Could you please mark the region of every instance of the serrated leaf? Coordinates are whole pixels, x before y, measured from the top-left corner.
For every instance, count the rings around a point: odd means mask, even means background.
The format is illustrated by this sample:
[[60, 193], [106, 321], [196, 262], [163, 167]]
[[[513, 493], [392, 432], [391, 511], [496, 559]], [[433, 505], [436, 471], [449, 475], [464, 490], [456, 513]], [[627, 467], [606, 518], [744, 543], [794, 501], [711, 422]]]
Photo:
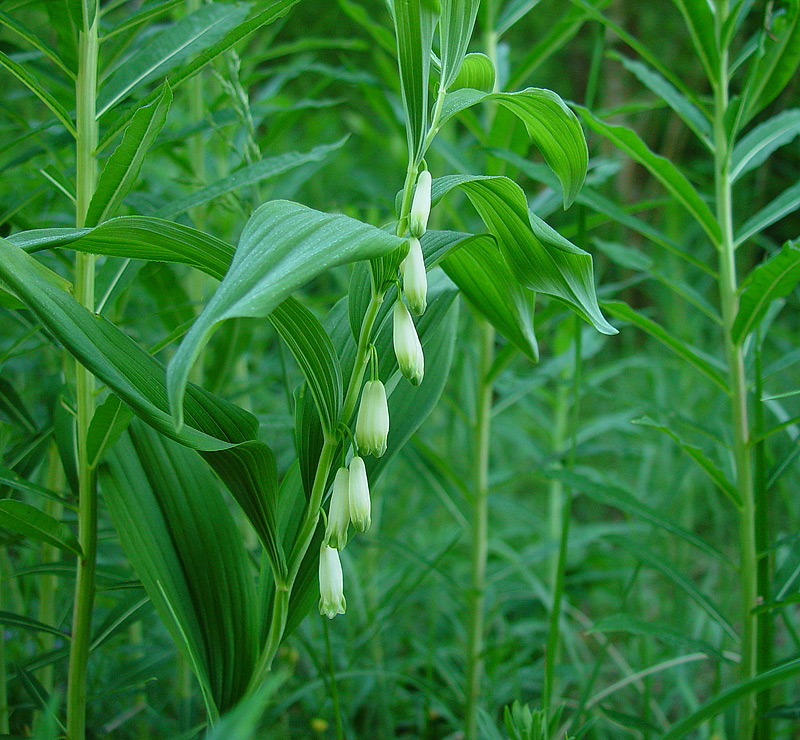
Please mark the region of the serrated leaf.
[[125, 197], [134, 185], [146, 155], [165, 123], [172, 99], [172, 94], [169, 86], [165, 84], [161, 97], [155, 102], [138, 110], [123, 134], [121, 142], [108, 159], [100, 176], [95, 192], [89, 205], [86, 217], [86, 225], [90, 227], [101, 223], [114, 215]]
[[739, 308], [731, 332], [732, 341], [738, 345], [760, 322], [771, 302], [785, 297], [793, 291], [800, 280], [800, 245], [796, 242], [787, 242], [779, 252], [765, 260], [752, 271], [741, 288]]
[[182, 18], [149, 39], [134, 51], [105, 81], [98, 94], [97, 105], [97, 118], [101, 117], [135, 90], [138, 86], [163, 76], [187, 59], [198, 56], [218, 42], [245, 19], [251, 7], [246, 3], [211, 3]]
[[177, 429], [181, 426], [183, 417], [182, 400], [190, 368], [219, 323], [229, 318], [245, 316], [255, 317], [266, 316], [291, 293], [318, 275], [338, 265], [379, 256], [398, 248], [404, 240], [346, 216], [326, 214], [289, 201], [273, 201], [264, 205], [255, 212], [244, 229], [230, 268], [219, 287], [188, 333], [168, 367], [166, 383]]
[[7, 499], [0, 501], [0, 526], [16, 533], [51, 545], [59, 549], [79, 556], [83, 554], [79, 543], [69, 528], [62, 522], [30, 505], [20, 501]]
[[462, 241], [457, 249], [448, 254], [442, 263], [442, 268], [479, 313], [485, 317], [498, 331], [532, 361], [538, 361], [538, 347], [534, 330], [535, 292], [520, 285], [509, 269], [497, 248], [493, 238], [481, 234]]
[[608, 124], [583, 107], [577, 107], [578, 112], [588, 125], [631, 156], [634, 160], [646, 168], [687, 210], [697, 220], [716, 246], [721, 240], [721, 234], [718, 222], [705, 202], [686, 178], [671, 161], [651, 151], [635, 131], [624, 126]]
[[448, 93], [443, 104], [440, 125], [462, 111], [482, 102], [495, 101], [504, 106], [523, 122], [530, 138], [541, 152], [546, 162], [558, 177], [562, 185], [565, 209], [573, 202], [583, 183], [588, 162], [588, 150], [583, 131], [575, 115], [557, 94], [552, 91], [538, 88], [529, 88], [520, 92], [508, 93], [486, 93], [479, 90], [463, 89]]
[[439, 201], [450, 189], [459, 188], [465, 192], [496, 241], [511, 272], [521, 284], [532, 290], [554, 296], [564, 301], [585, 318], [602, 334], [616, 334], [617, 330], [606, 321], [598, 307], [593, 280], [591, 255], [570, 243], [528, 210], [525, 195], [516, 183], [505, 177], [454, 175], [437, 179], [433, 184], [433, 202]]

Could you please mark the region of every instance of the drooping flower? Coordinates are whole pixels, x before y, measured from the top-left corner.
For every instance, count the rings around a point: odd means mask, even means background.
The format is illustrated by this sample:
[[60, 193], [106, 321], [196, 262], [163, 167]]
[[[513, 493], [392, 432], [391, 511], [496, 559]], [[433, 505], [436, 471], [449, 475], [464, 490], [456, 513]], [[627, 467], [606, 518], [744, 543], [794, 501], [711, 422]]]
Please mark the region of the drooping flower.
[[365, 382], [355, 428], [355, 438], [360, 452], [364, 454], [372, 454], [378, 458], [386, 452], [389, 427], [389, 416], [385, 388], [380, 380]]
[[396, 357], [402, 374], [415, 386], [420, 384], [424, 375], [424, 354], [413, 321], [404, 303], [399, 299], [394, 303], [393, 324], [393, 340]]
[[338, 550], [323, 544], [321, 548], [319, 566], [320, 598], [319, 607], [320, 613], [326, 615], [329, 619], [339, 614], [344, 614], [346, 609], [346, 601], [343, 591], [343, 575]]
[[325, 537], [327, 544], [331, 547], [340, 550], [346, 546], [350, 519], [349, 490], [349, 479], [350, 475], [346, 467], [342, 467], [337, 471], [334, 481]]
[[409, 241], [409, 251], [401, 265], [401, 271], [403, 278], [403, 292], [408, 302], [411, 312], [418, 316], [423, 314], [426, 310], [427, 292], [427, 279], [424, 259], [419, 239], [412, 237]]
[[432, 180], [429, 170], [423, 170], [418, 177], [409, 216], [409, 228], [410, 232], [413, 237], [419, 238], [426, 232], [431, 206], [431, 186]]
[[349, 477], [349, 516], [356, 530], [362, 533], [369, 529], [371, 522], [371, 510], [369, 486], [364, 462], [361, 457], [355, 456], [350, 460]]

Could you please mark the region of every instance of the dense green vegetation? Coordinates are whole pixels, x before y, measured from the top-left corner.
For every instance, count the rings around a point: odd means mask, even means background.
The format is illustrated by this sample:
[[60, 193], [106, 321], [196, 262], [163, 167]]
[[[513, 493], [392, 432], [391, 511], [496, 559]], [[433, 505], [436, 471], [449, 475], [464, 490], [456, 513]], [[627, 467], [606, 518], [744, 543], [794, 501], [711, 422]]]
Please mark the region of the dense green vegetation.
[[800, 341], [800, 147], [800, 0], [664, 0], [637, 4], [613, 0], [4, 0], [0, 19], [0, 486], [0, 738], [407, 738], [467, 740], [791, 738], [800, 731]]

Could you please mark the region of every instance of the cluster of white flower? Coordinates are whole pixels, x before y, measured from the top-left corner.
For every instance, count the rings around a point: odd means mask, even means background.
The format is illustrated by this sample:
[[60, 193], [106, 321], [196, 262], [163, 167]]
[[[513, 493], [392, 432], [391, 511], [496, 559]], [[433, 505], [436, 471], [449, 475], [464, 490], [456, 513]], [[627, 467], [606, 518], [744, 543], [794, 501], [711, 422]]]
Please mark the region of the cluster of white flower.
[[[366, 532], [372, 520], [368, 479], [363, 459], [357, 454], [350, 460], [349, 468], [341, 467], [335, 475], [324, 540], [321, 549], [319, 567], [320, 593], [320, 612], [330, 618], [345, 612], [346, 604], [343, 589], [343, 576], [339, 553], [346, 545], [351, 521], [357, 532]], [[426, 169], [418, 177], [409, 219], [409, 251], [400, 268], [403, 280], [403, 293], [414, 315], [422, 315], [426, 309], [427, 295], [427, 280], [423, 255], [419, 238], [425, 233], [431, 205], [431, 175]], [[389, 427], [389, 416], [385, 387], [379, 379], [366, 381], [363, 390], [355, 430], [356, 453], [380, 457], [386, 452]], [[393, 311], [393, 345], [401, 373], [415, 386], [421, 384], [424, 374], [424, 354], [414, 323], [402, 297], [398, 295]]]

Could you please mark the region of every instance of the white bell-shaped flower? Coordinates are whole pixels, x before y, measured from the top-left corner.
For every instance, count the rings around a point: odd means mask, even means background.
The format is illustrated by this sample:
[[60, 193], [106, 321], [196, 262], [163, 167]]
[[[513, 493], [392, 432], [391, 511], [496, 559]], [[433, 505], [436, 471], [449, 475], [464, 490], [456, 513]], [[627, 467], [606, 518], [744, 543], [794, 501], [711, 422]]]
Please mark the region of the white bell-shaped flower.
[[427, 291], [427, 278], [423, 254], [419, 239], [412, 237], [409, 241], [409, 251], [401, 265], [401, 271], [403, 278], [403, 293], [407, 300], [411, 312], [416, 315], [421, 315], [426, 311]]
[[334, 480], [326, 530], [325, 539], [329, 546], [340, 550], [346, 546], [350, 519], [349, 488], [349, 479], [350, 475], [347, 468], [341, 467], [337, 472]]
[[424, 354], [413, 321], [404, 303], [399, 299], [394, 303], [393, 324], [393, 340], [396, 357], [402, 374], [415, 386], [420, 384], [424, 375]]
[[429, 171], [423, 170], [418, 177], [409, 216], [409, 230], [412, 236], [418, 238], [422, 236], [426, 231], [431, 207], [431, 187], [432, 179]]
[[380, 380], [366, 382], [363, 389], [362, 396], [356, 423], [355, 436], [359, 451], [364, 454], [372, 454], [378, 458], [386, 452], [389, 427], [389, 416], [385, 388]]
[[371, 508], [369, 486], [365, 465], [362, 457], [356, 456], [350, 460], [349, 475], [349, 516], [356, 530], [361, 533], [365, 532], [369, 529], [371, 522]]
[[338, 550], [323, 544], [321, 548], [319, 566], [320, 598], [319, 607], [320, 613], [332, 618], [338, 614], [344, 614], [346, 609], [346, 601], [343, 591], [343, 575]]

